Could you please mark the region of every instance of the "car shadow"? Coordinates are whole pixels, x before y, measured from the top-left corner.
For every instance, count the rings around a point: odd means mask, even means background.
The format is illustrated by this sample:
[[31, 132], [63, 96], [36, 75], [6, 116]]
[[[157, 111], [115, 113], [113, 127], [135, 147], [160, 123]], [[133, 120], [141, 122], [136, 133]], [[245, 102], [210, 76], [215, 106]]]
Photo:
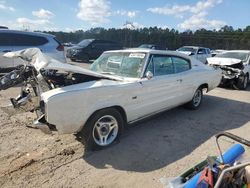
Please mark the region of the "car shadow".
[[[159, 169], [180, 159], [189, 154], [203, 143], [219, 132], [241, 127], [250, 120], [250, 103], [245, 103], [234, 100], [232, 100], [213, 96], [205, 95], [203, 103], [199, 110], [193, 111], [187, 110], [182, 107], [179, 107], [162, 113], [152, 118], [130, 126], [121, 139], [119, 143], [112, 146], [106, 149], [95, 152], [89, 152], [84, 154], [83, 159], [89, 164], [97, 168], [102, 169], [111, 166], [115, 169], [127, 171], [142, 172], [147, 172]], [[243, 109], [239, 112], [235, 111], [235, 109]]]

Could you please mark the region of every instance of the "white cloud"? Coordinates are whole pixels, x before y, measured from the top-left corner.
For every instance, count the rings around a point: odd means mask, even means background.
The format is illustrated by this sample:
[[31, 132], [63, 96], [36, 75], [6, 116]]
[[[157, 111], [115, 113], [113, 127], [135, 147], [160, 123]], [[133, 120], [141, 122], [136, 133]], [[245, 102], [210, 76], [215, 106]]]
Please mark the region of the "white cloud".
[[188, 29], [195, 30], [203, 28], [210, 29], [214, 29], [218, 30], [219, 29], [225, 25], [226, 25], [226, 22], [219, 20], [209, 20], [204, 17], [208, 14], [204, 12], [200, 12], [202, 13], [195, 14], [191, 16], [191, 17], [187, 19], [183, 22], [177, 25], [180, 27], [180, 28], [185, 30]]
[[144, 25], [140, 24], [136, 22], [129, 22], [127, 21], [123, 26], [122, 28], [125, 28], [133, 30], [136, 29], [144, 28]]
[[147, 11], [158, 14], [167, 15], [174, 15], [179, 16], [180, 14], [187, 13], [197, 13], [205, 11], [210, 8], [214, 7], [217, 3], [218, 4], [222, 3], [222, 0], [204, 0], [202, 1], [198, 1], [194, 6], [188, 5], [175, 5], [171, 7], [168, 6], [164, 7], [160, 7], [148, 8]]
[[114, 12], [114, 15], [126, 16], [130, 18], [133, 18], [137, 16], [139, 12], [140, 11], [130, 11], [122, 10], [118, 10]]
[[171, 7], [168, 6], [164, 7], [160, 7], [148, 8], [147, 11], [157, 14], [166, 15], [172, 15], [178, 18], [182, 19], [186, 17], [189, 17], [177, 26], [181, 28], [182, 29], [198, 29], [202, 28], [213, 29], [217, 29], [227, 24], [223, 21], [219, 20], [209, 20], [206, 18], [208, 10], [219, 4], [223, 2], [223, 0], [200, 0], [194, 5], [193, 6], [189, 5], [175, 5]]
[[44, 19], [49, 19], [55, 15], [51, 12], [51, 11], [43, 9], [38, 10], [40, 11], [32, 11], [32, 15], [33, 15], [39, 18]]
[[84, 28], [71, 28], [67, 27], [63, 30], [66, 32], [74, 32], [82, 30], [85, 31], [87, 30]]
[[13, 11], [11, 12], [16, 11], [14, 10], [16, 9], [11, 6], [5, 5], [7, 4], [3, 1], [0, 1], [0, 10], [2, 10]]
[[188, 5], [181, 6], [177, 5], [175, 5], [171, 7], [162, 7], [148, 8], [147, 11], [158, 14], [167, 15], [178, 15], [185, 12], [190, 11], [191, 7]]
[[79, 12], [77, 13], [77, 17], [82, 20], [88, 22], [93, 25], [104, 23], [108, 22], [110, 20], [107, 18], [111, 16], [110, 3], [109, 1], [105, 0], [81, 0], [79, 4]]
[[6, 24], [9, 28], [14, 29], [23, 30], [23, 29], [32, 31], [36, 30], [45, 31], [58, 31], [60, 30], [56, 27], [55, 27], [53, 23], [48, 20], [44, 19], [31, 19], [23, 17], [19, 17], [21, 18], [17, 18], [16, 21], [9, 22]]

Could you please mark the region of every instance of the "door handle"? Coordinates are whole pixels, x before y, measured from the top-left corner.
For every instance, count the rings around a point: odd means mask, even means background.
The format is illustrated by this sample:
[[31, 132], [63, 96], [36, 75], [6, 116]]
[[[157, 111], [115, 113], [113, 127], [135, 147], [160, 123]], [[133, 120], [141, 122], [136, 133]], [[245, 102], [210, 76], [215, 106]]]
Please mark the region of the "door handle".
[[182, 82], [184, 80], [181, 79], [179, 79], [175, 81], [179, 82]]
[[11, 52], [11, 50], [4, 50], [1, 52], [8, 53], [6, 52]]

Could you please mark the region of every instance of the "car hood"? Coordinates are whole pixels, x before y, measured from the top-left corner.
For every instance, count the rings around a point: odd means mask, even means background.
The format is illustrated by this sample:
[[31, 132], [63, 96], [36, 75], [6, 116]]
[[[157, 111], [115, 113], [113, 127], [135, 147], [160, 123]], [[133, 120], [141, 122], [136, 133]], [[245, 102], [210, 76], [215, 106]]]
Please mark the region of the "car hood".
[[38, 72], [42, 69], [49, 70], [55, 70], [69, 72], [77, 73], [95, 77], [113, 80], [121, 81], [124, 80], [120, 77], [109, 75], [105, 75], [74, 65], [66, 63], [63, 63], [48, 56], [44, 54], [37, 48], [31, 48], [27, 49], [18, 51], [5, 53], [4, 56], [10, 58], [21, 58], [25, 60], [31, 65], [35, 67], [35, 68]]
[[176, 51], [182, 53], [189, 56], [193, 53], [192, 52], [184, 51]]
[[230, 58], [214, 57], [210, 57], [212, 58], [207, 58], [207, 60], [208, 64], [212, 65], [225, 66], [229, 66], [240, 63], [241, 62], [243, 62], [240, 59]]

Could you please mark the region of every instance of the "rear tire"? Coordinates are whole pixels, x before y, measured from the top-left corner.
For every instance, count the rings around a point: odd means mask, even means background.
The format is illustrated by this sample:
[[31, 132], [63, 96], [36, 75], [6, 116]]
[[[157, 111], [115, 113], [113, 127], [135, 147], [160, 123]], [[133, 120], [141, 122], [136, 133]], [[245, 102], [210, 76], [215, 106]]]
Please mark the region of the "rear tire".
[[195, 91], [195, 92], [193, 97], [191, 101], [186, 104], [185, 107], [192, 110], [197, 110], [200, 106], [202, 102], [203, 98], [203, 91], [201, 87], [199, 88]]
[[116, 109], [112, 108], [105, 108], [107, 109], [100, 110], [93, 114], [85, 125], [80, 133], [82, 136], [84, 144], [85, 142], [85, 147], [87, 150], [91, 150], [102, 149], [107, 147], [113, 144], [120, 136], [123, 131], [124, 125], [124, 121], [122, 116]]

